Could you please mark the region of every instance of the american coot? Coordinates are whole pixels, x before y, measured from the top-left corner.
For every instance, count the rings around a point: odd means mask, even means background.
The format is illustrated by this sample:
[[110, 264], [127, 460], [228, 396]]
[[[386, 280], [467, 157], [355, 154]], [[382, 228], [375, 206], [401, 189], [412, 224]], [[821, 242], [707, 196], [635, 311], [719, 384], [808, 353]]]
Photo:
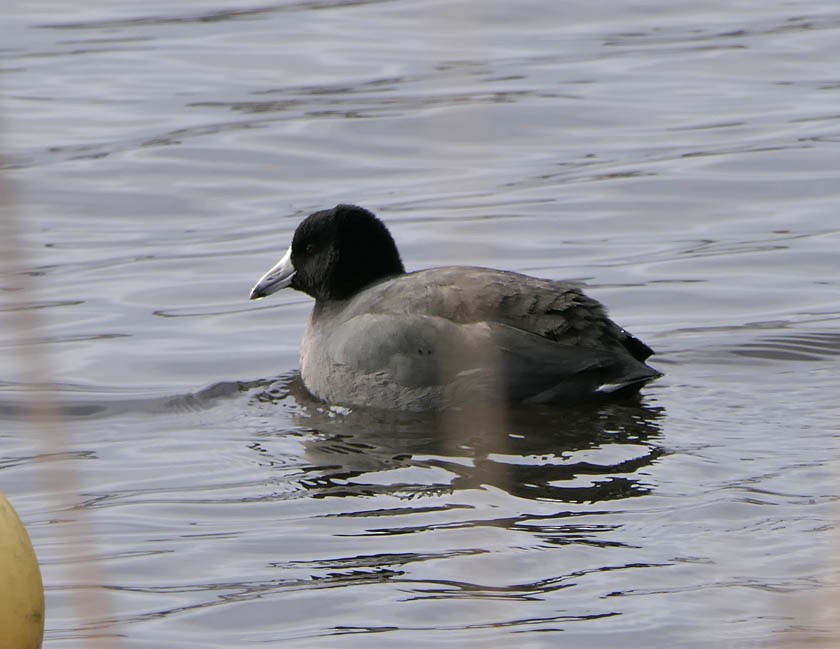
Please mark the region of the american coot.
[[404, 410], [438, 409], [480, 399], [533, 403], [572, 403], [592, 399], [630, 395], [662, 373], [643, 363], [653, 350], [609, 319], [603, 306], [571, 284], [536, 278], [512, 272], [476, 267], [443, 267], [406, 273], [395, 243], [385, 225], [368, 210], [352, 205], [342, 205], [313, 213], [297, 227], [289, 251], [252, 288], [251, 299], [262, 298], [287, 286], [305, 292], [316, 300], [301, 346], [301, 373], [304, 384], [315, 397], [334, 404]]

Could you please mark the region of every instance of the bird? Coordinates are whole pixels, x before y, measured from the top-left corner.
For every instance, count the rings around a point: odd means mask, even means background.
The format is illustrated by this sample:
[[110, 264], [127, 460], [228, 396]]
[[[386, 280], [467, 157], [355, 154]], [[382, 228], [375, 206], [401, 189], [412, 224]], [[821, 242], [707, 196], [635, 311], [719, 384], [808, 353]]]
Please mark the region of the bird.
[[471, 266], [449, 266], [406, 272], [396, 244], [386, 225], [370, 211], [357, 205], [341, 204], [309, 215], [297, 227], [287, 252], [254, 285], [249, 299], [260, 299], [287, 287], [304, 292], [316, 300], [300, 346], [300, 373], [305, 388], [318, 400], [332, 405], [407, 411], [437, 411], [487, 401], [523, 404], [570, 404], [636, 395], [642, 386], [663, 374], [644, 362], [654, 351], [610, 319], [603, 304], [585, 294], [578, 284], [534, 277], [511, 271]]

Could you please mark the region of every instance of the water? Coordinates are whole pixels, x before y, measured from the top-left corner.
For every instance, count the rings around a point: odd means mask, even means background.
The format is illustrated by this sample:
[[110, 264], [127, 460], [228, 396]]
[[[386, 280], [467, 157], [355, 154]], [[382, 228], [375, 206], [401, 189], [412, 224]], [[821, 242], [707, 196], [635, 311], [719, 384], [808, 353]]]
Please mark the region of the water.
[[[106, 647], [473, 647], [700, 647], [835, 646], [837, 641], [838, 356], [840, 352], [840, 296], [837, 291], [840, 12], [832, 2], [615, 2], [607, 9], [589, 2], [236, 2], [54, 3], [16, 2], [3, 15], [0, 71], [5, 187], [11, 190], [26, 275], [4, 275], [0, 348], [0, 485], [26, 521], [42, 563], [48, 607], [47, 647]], [[653, 364], [667, 372], [636, 404], [509, 413], [506, 420], [461, 420], [329, 410], [307, 399], [295, 374], [298, 345], [311, 302], [294, 292], [248, 303], [250, 285], [280, 256], [301, 216], [342, 201], [370, 206], [389, 223], [409, 269], [444, 264], [478, 264], [585, 282], [619, 322], [658, 350]], [[21, 418], [33, 362], [47, 357], [63, 417], [55, 436]], [[26, 279], [32, 287], [25, 295], [9, 290]], [[21, 332], [21, 313], [39, 325]]]

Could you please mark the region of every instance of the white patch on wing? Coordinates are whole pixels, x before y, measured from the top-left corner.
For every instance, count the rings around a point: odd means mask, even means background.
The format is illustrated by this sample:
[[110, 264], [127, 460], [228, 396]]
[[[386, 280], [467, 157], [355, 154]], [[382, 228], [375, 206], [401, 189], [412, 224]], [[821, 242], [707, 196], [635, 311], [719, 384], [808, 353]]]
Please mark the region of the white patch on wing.
[[606, 383], [597, 387], [595, 390], [596, 393], [612, 393], [625, 387], [629, 384], [627, 383]]

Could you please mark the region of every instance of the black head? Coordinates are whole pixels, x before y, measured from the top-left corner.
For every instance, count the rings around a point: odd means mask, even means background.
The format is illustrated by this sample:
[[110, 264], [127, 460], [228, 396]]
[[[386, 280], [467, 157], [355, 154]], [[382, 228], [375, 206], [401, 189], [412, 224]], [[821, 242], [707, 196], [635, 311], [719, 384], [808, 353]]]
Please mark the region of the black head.
[[307, 217], [296, 229], [291, 247], [291, 262], [295, 271], [290, 287], [305, 292], [318, 300], [347, 299], [365, 287], [379, 280], [405, 272], [395, 243], [385, 225], [369, 211], [358, 206], [341, 204], [331, 209], [316, 212]]

